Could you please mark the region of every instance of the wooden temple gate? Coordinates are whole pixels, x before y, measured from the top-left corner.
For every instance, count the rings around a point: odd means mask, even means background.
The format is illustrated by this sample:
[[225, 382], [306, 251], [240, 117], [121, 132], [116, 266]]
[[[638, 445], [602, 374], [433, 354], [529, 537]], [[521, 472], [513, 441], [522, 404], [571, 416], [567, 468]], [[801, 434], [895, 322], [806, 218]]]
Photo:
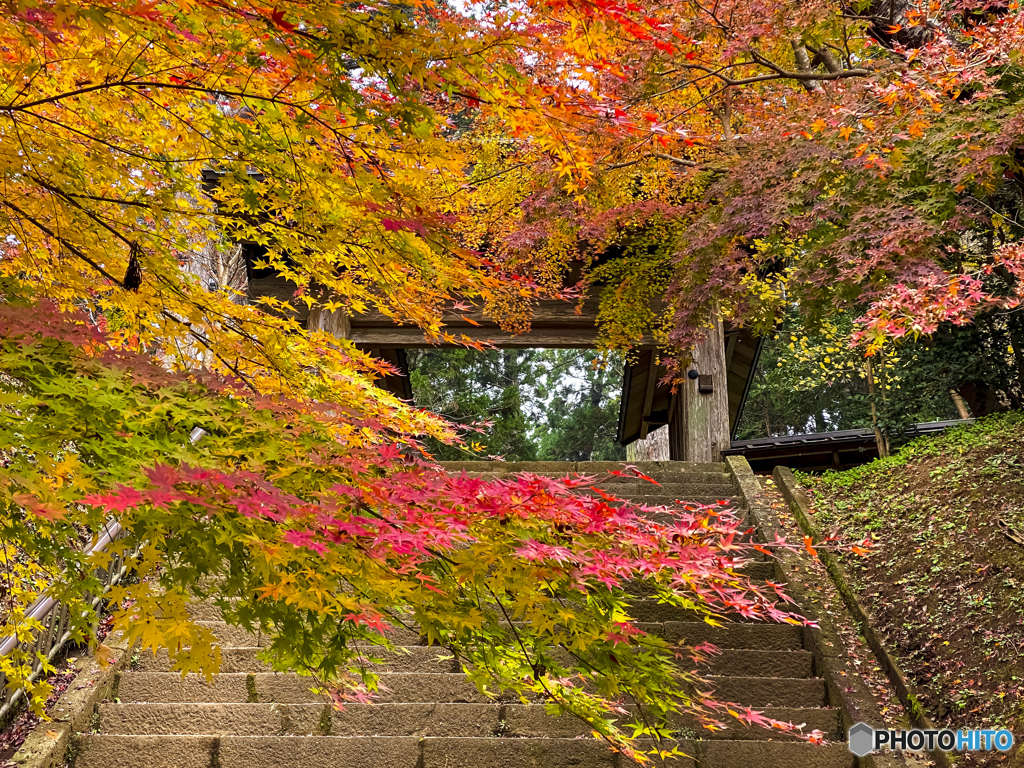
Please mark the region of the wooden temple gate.
[[[719, 461], [723, 451], [728, 451], [747, 392], [762, 340], [743, 329], [728, 328], [720, 322], [693, 351], [693, 361], [684, 380], [673, 393], [670, 386], [659, 382], [667, 372], [658, 362], [658, 350], [652, 338], [640, 347], [636, 362], [626, 366], [617, 431], [617, 442], [626, 446], [645, 439], [653, 431], [667, 426], [669, 455], [656, 458], [698, 462]], [[598, 340], [598, 299], [585, 299], [578, 314], [574, 302], [546, 300], [535, 306], [530, 331], [519, 335], [504, 332], [478, 309], [465, 312], [449, 312], [443, 316], [447, 331], [456, 337], [464, 335], [497, 348], [595, 348]], [[434, 347], [417, 327], [397, 325], [391, 319], [375, 311], [351, 316], [314, 309], [297, 317], [306, 327], [321, 329], [351, 340], [361, 349], [390, 363], [402, 373], [378, 382], [384, 388], [405, 399], [412, 399], [405, 349]], [[295, 288], [273, 272], [252, 270], [250, 265], [249, 296], [272, 295], [287, 300]]]

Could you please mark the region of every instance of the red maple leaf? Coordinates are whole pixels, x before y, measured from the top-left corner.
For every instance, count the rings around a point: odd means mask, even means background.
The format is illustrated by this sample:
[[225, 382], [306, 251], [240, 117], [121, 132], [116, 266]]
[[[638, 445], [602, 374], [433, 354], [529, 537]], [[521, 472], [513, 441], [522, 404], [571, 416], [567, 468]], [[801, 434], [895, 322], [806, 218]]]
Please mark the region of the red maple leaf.
[[274, 25], [289, 32], [295, 31], [296, 27], [284, 19], [284, 12], [279, 9], [275, 9], [271, 12], [270, 19]]

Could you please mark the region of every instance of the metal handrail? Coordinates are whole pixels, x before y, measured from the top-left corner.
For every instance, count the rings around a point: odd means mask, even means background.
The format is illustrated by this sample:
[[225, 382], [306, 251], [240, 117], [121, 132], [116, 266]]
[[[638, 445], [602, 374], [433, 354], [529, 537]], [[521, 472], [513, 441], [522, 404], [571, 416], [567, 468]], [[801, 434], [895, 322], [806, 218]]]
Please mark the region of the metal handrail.
[[[69, 608], [52, 597], [44, 595], [37, 599], [27, 611], [25, 620], [37, 620], [44, 628], [34, 639], [35, 656], [29, 682], [35, 681], [42, 672], [43, 663], [38, 654], [46, 654], [46, 661], [51, 661], [61, 652], [71, 636], [69, 629]], [[105, 580], [102, 592], [87, 602], [94, 609], [98, 608], [106, 592], [123, 578], [129, 570], [127, 560], [137, 557], [141, 549], [141, 543], [132, 550], [127, 559], [122, 552], [115, 556], [109, 568], [97, 568], [95, 573]], [[86, 557], [101, 553], [114, 541], [124, 538], [126, 531], [120, 523], [112, 521], [104, 525], [102, 534], [86, 553]], [[5, 673], [0, 671], [0, 723], [25, 694], [23, 687], [10, 692]], [[21, 644], [15, 634], [0, 641], [0, 656], [7, 656]], [[190, 434], [189, 441], [194, 445], [206, 433], [200, 428], [194, 428]]]
[[[43, 662], [38, 654], [45, 654], [47, 662], [52, 661], [63, 649], [71, 637], [69, 626], [70, 611], [68, 606], [50, 596], [44, 595], [37, 599], [25, 614], [26, 620], [36, 620], [44, 627], [35, 637], [33, 650], [36, 654], [29, 682], [36, 680], [42, 672]], [[116, 555], [108, 568], [97, 568], [96, 572], [104, 581], [103, 591], [88, 602], [94, 610], [98, 608], [106, 592], [120, 581], [128, 571], [127, 559], [122, 552]], [[103, 552], [111, 543], [124, 537], [126, 531], [118, 522], [105, 524], [102, 534], [97, 541], [86, 553], [87, 557]], [[25, 694], [24, 688], [20, 687], [13, 691], [9, 690], [6, 675], [0, 671], [0, 691], [3, 703], [0, 707], [0, 722], [4, 719], [11, 710]], [[0, 644], [0, 656], [7, 656], [21, 644], [16, 635], [5, 637]], [[131, 559], [138, 555], [140, 547], [136, 547], [130, 554]]]

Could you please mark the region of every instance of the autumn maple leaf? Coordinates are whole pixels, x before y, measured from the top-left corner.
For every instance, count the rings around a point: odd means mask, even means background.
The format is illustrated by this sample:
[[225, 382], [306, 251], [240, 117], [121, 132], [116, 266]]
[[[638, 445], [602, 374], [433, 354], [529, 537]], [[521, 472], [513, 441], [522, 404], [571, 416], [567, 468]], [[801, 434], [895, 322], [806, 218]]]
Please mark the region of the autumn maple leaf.
[[270, 19], [275, 26], [290, 32], [295, 31], [296, 27], [284, 19], [284, 12], [279, 9], [274, 9], [270, 15]]
[[33, 495], [25, 493], [15, 493], [12, 498], [15, 502], [23, 507], [32, 514], [38, 517], [51, 521], [60, 519], [66, 516], [67, 510], [54, 504], [42, 501]]

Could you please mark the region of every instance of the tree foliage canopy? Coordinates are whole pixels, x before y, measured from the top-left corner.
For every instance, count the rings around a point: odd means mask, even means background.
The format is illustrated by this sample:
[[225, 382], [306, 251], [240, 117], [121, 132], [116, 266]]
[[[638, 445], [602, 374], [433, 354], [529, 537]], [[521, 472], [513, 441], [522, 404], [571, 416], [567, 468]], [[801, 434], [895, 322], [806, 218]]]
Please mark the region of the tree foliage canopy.
[[[525, 477], [499, 484], [445, 475], [420, 457], [418, 437], [455, 440], [448, 423], [402, 404], [371, 385], [384, 370], [351, 344], [322, 331], [333, 312], [378, 311], [449, 343], [442, 311], [479, 302], [508, 330], [525, 330], [535, 298], [574, 295], [571, 274], [602, 288], [607, 345], [626, 347], [649, 329], [672, 343], [678, 364], [715, 311], [767, 327], [795, 299], [813, 321], [850, 308], [868, 347], [1016, 305], [1021, 295], [1022, 18], [1017, 4], [867, 2], [852, 8], [826, 0], [633, 3], [538, 0], [459, 13], [437, 4], [284, 0], [268, 7], [211, 0], [148, 3], [14, 0], [0, 16], [0, 196], [3, 392], [2, 523], [70, 600], [91, 587], [72, 542], [109, 513], [126, 522], [135, 542], [147, 542], [142, 584], [113, 596], [136, 601], [118, 617], [134, 638], [171, 646], [179, 669], [210, 671], [217, 661], [209, 639], [185, 614], [186, 599], [214, 590], [230, 621], [268, 631], [273, 664], [302, 669], [360, 697], [370, 686], [349, 641], [387, 645], [383, 623], [414, 622], [458, 650], [476, 674], [511, 690], [546, 693], [613, 739], [621, 736], [605, 716], [623, 690], [660, 711], [699, 706], [668, 650], [629, 621], [624, 589], [629, 578], [646, 577], [666, 602], [703, 611], [726, 607], [786, 620], [772, 600], [738, 577], [733, 525], [705, 512], [684, 512], [667, 528], [596, 496], [573, 496], [574, 483]], [[199, 281], [193, 260], [241, 242], [295, 287], [294, 296], [253, 303]], [[291, 315], [292, 304], [312, 309], [308, 330]], [[195, 447], [184, 438], [197, 425], [209, 434]], [[88, 612], [75, 619], [79, 637], [88, 634]], [[619, 663], [617, 645], [629, 646], [632, 664]], [[4, 670], [17, 682], [24, 658]]]
[[[579, 251], [600, 258], [625, 255], [635, 268], [612, 267], [618, 278], [603, 285], [614, 320], [605, 336], [614, 344], [637, 338], [636, 322], [666, 322], [678, 364], [716, 311], [768, 330], [798, 301], [810, 326], [838, 311], [855, 314], [855, 340], [872, 352], [887, 339], [933, 333], [942, 322], [965, 324], [981, 313], [1016, 308], [1021, 296], [1021, 206], [1024, 175], [1024, 118], [1021, 113], [1023, 20], [1018, 2], [876, 3], [727, 1], [708, 4], [681, 1], [643, 7], [644, 18], [624, 13], [636, 26], [599, 16], [582, 26], [610, 65], [580, 78], [577, 101], [606, 94], [606, 123], [599, 129], [581, 122], [572, 169], [546, 154], [543, 142], [494, 140], [481, 130], [487, 176], [502, 173], [507, 193], [489, 193], [490, 231], [513, 260], [532, 263], [545, 251], [553, 264], [575, 243]], [[654, 318], [643, 302], [622, 308], [623, 298], [649, 284], [669, 286], [670, 304]], [[642, 233], [654, 229], [662, 236], [644, 243]]]
[[[696, 676], [678, 665], [679, 651], [629, 618], [629, 583], [641, 579], [660, 601], [704, 613], [709, 620], [736, 609], [748, 617], [802, 623], [779, 606], [778, 586], [755, 586], [737, 572], [752, 550], [735, 542], [742, 521], [734, 515], [691, 506], [662, 523], [592, 487], [593, 477], [557, 479], [526, 475], [499, 482], [452, 474], [400, 450], [391, 427], [356, 406], [254, 395], [242, 383], [207, 373], [173, 373], [147, 355], [125, 350], [84, 315], [61, 314], [52, 304], [22, 305], [8, 298], [0, 312], [1, 436], [5, 449], [0, 524], [4, 537], [19, 542], [21, 557], [50, 574], [50, 593], [71, 605], [71, 632], [79, 640], [90, 640], [96, 622], [86, 598], [102, 587], [93, 572], [118, 551], [143, 550], [135, 569], [140, 581], [111, 590], [116, 626], [147, 649], [167, 648], [175, 670], [211, 675], [220, 664], [220, 650], [210, 630], [190, 619], [188, 601], [210, 598], [229, 622], [269, 638], [264, 655], [276, 670], [296, 670], [330, 692], [337, 702], [367, 700], [377, 686], [373, 648], [390, 649], [410, 634], [447, 645], [483, 690], [539, 696], [557, 711], [567, 711], [590, 722], [597, 733], [628, 751], [636, 734], [657, 735], [657, 724], [673, 712], [694, 712], [707, 723], [717, 723], [721, 706], [698, 691]], [[99, 530], [108, 518], [121, 522], [128, 535], [99, 555], [85, 555], [79, 544], [83, 527]], [[635, 734], [613, 723], [623, 694], [648, 708]], [[8, 594], [7, 626], [22, 639], [41, 629]], [[0, 660], [0, 666], [15, 686], [26, 681], [32, 652], [21, 650]], [[769, 721], [749, 710], [736, 715], [755, 724]], [[685, 650], [695, 661], [706, 657], [707, 648]], [[188, 439], [196, 427], [205, 433], [198, 442]], [[35, 688], [37, 707], [46, 690]]]

